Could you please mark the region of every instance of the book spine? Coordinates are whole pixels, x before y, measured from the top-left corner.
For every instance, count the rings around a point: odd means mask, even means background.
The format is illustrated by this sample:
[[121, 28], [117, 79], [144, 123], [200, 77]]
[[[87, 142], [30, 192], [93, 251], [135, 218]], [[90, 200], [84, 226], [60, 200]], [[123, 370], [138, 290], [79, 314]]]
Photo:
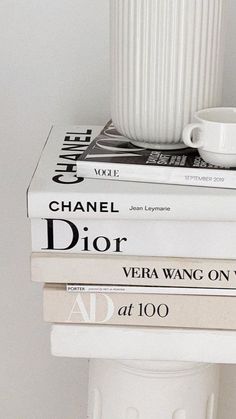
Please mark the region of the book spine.
[[191, 289], [197, 289], [201, 292], [216, 292], [213, 290], [236, 292], [236, 260], [227, 260], [175, 258], [141, 257], [130, 256], [94, 255], [89, 255], [33, 253], [31, 257], [31, 276], [32, 280], [38, 282], [82, 284], [92, 286], [97, 284], [104, 285], [129, 287], [133, 289], [137, 286], [147, 287], [148, 289], [158, 287], [163, 289], [165, 286], [169, 293], [175, 287], [181, 293], [183, 289], [190, 289], [188, 293], [192, 292]]
[[[108, 195], [104, 199], [104, 193], [99, 193], [93, 192], [89, 193], [59, 192], [51, 193], [40, 192], [28, 194], [28, 211], [30, 218], [39, 218], [43, 217], [64, 219], [64, 218], [85, 220], [90, 219], [109, 220], [107, 219], [116, 220], [126, 219], [133, 220], [174, 221], [194, 220], [199, 221], [236, 221], [236, 213], [234, 210], [234, 194], [214, 194], [214, 206], [210, 195], [205, 193], [200, 195], [184, 192], [176, 193], [171, 189], [156, 193], [138, 193], [134, 194], [126, 193], [124, 184], [124, 189], [123, 193], [117, 193], [110, 191]], [[103, 182], [95, 181], [90, 182], [100, 183], [97, 187], [98, 191], [100, 184], [102, 189]], [[96, 190], [96, 185], [93, 185], [93, 191]]]
[[236, 175], [233, 171], [225, 170], [201, 168], [200, 172], [198, 168], [154, 166], [116, 163], [86, 161], [80, 160], [77, 164], [77, 175], [86, 178], [122, 181], [130, 181], [152, 183], [158, 183], [183, 185], [209, 187], [224, 188], [235, 188]]
[[71, 220], [67, 219], [31, 219], [32, 245], [32, 252], [42, 252], [73, 253], [86, 255], [93, 254], [101, 255], [110, 254], [114, 256], [125, 255], [148, 256], [191, 258], [235, 259], [236, 235], [236, 223], [226, 222], [213, 222], [149, 221], [139, 220], [139, 222], [128, 220], [113, 221], [109, 220], [105, 221], [90, 220], [82, 221], [75, 219]]
[[92, 293], [114, 294], [118, 293], [139, 294], [159, 294], [166, 295], [164, 294], [183, 295], [220, 295], [231, 296], [236, 295], [236, 289], [227, 289], [219, 288], [221, 289], [211, 288], [205, 288], [189, 287], [191, 288], [182, 287], [164, 286], [166, 287], [150, 286], [137, 286], [107, 285], [98, 285], [92, 284], [88, 285], [81, 283], [79, 284], [66, 284], [66, 291], [69, 292]]
[[89, 293], [85, 294], [77, 293], [68, 293], [65, 289], [46, 285], [44, 289], [44, 319], [49, 322], [58, 323], [76, 323], [122, 325], [151, 326], [188, 328], [213, 329], [236, 329], [236, 306], [234, 297], [213, 296], [167, 295], [154, 294], [150, 295], [142, 294], [111, 294]]

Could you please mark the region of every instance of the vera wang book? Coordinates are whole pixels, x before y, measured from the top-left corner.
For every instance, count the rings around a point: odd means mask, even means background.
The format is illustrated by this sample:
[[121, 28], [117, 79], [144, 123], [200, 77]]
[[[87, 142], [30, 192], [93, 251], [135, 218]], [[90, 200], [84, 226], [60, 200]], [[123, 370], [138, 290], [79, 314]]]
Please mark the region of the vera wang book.
[[232, 169], [221, 168], [205, 163], [201, 158], [197, 150], [192, 148], [186, 148], [179, 150], [165, 150], [163, 145], [163, 150], [152, 150], [135, 146], [131, 143], [129, 139], [124, 137], [117, 132], [111, 122], [103, 130], [100, 135], [95, 138], [90, 145], [82, 155], [77, 163], [77, 175], [88, 178], [103, 179], [121, 181], [134, 181], [139, 182], [202, 186], [220, 188], [236, 188], [236, 168]]
[[150, 326], [209, 329], [236, 329], [236, 310], [235, 297], [225, 296], [172, 295], [152, 294], [134, 294], [118, 293], [114, 294], [98, 293], [93, 293], [67, 292], [65, 284], [48, 284], [44, 286], [44, 319], [49, 322], [60, 323], [99, 324], [122, 325]]
[[38, 218], [39, 219], [31, 219], [32, 251], [37, 252], [50, 253], [92, 255], [105, 255], [110, 254], [114, 256], [125, 255], [192, 258], [235, 259], [236, 237], [236, 222], [175, 221], [135, 220], [106, 220], [88, 219], [90, 220]]
[[[93, 139], [98, 136], [103, 127], [86, 125], [88, 126], [79, 126], [53, 127], [49, 135], [33, 177], [28, 192], [28, 214], [30, 218], [43, 218], [41, 217], [68, 219], [100, 219], [106, 220], [110, 219], [151, 220], [193, 220], [236, 221], [235, 203], [236, 199], [236, 191], [227, 189], [202, 188], [172, 185], [130, 182], [121, 182], [91, 179], [85, 179], [76, 176], [76, 163], [80, 156], [87, 148]], [[172, 170], [178, 170], [174, 166]], [[158, 172], [159, 168], [153, 168]], [[112, 129], [111, 134], [115, 135]]]
[[194, 289], [205, 290], [208, 292], [214, 292], [214, 290], [236, 292], [236, 260], [176, 258], [124, 256], [122, 255], [115, 256], [111, 255], [88, 255], [52, 253], [32, 253], [31, 258], [31, 277], [33, 281], [39, 282], [77, 284], [92, 286], [99, 284], [99, 289], [103, 290], [103, 286], [110, 284], [111, 292], [117, 286], [127, 287], [133, 290], [138, 286], [141, 287], [153, 288], [157, 287], [168, 290], [175, 288], [181, 289], [185, 288], [194, 291]]

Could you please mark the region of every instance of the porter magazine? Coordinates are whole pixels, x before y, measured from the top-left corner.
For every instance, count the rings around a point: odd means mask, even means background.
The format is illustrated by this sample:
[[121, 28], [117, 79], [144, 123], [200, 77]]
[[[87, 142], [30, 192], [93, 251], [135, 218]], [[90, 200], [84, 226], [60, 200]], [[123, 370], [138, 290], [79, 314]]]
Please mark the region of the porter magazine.
[[[91, 142], [100, 132], [103, 127], [95, 126], [69, 126], [65, 127], [55, 126], [51, 131], [42, 153], [41, 157], [28, 190], [28, 214], [30, 218], [84, 219], [117, 220], [121, 219], [138, 220], [186, 220], [221, 221], [236, 221], [235, 203], [236, 199], [236, 190], [231, 189], [209, 188], [133, 182], [122, 182], [81, 178], [76, 176], [76, 163]], [[220, 177], [233, 174], [236, 172], [222, 170]], [[176, 167], [171, 167], [177, 177], [178, 170], [186, 170]], [[215, 170], [209, 169], [212, 176], [217, 177]], [[159, 173], [162, 168], [154, 167], [155, 172]], [[195, 169], [198, 174], [202, 173], [202, 169]], [[135, 165], [130, 166], [136, 170]], [[79, 166], [84, 162], [78, 162]]]
[[117, 293], [122, 294], [124, 293], [129, 294], [149, 294], [176, 295], [205, 295], [232, 296], [236, 296], [236, 289], [214, 288], [208, 288], [188, 287], [190, 288], [182, 287], [178, 287], [170, 286], [172, 287], [146, 286], [138, 286], [130, 285], [126, 286], [120, 285], [84, 284], [66, 284], [66, 291], [75, 293], [75, 292], [83, 294], [88, 293], [117, 294]]
[[162, 183], [184, 185], [190, 185], [223, 188], [236, 188], [236, 169], [224, 169], [205, 163], [201, 158], [197, 150], [192, 148], [186, 148], [179, 150], [165, 150], [163, 145], [163, 150], [149, 150], [145, 148], [140, 148], [132, 144], [129, 139], [124, 137], [117, 132], [112, 124], [109, 122], [99, 136], [95, 138], [87, 149], [82, 155], [77, 164], [77, 174], [87, 178], [91, 178], [112, 180]]

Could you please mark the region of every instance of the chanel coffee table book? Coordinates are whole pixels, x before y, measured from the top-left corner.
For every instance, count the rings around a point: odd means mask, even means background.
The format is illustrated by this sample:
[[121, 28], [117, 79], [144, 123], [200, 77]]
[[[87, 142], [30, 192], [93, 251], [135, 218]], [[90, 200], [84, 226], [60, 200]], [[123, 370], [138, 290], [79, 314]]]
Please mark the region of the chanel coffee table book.
[[205, 163], [200, 156], [197, 150], [192, 148], [188, 148], [175, 150], [165, 150], [165, 143], [162, 150], [154, 150], [143, 148], [133, 145], [129, 139], [122, 136], [114, 129], [113, 125], [108, 124], [82, 155], [77, 164], [77, 170], [78, 176], [90, 178], [143, 182], [148, 182], [212, 187], [221, 188], [236, 188], [236, 169], [224, 169]]
[[[58, 127], [54, 126], [51, 130], [29, 188], [28, 193], [28, 214], [30, 218], [82, 219], [121, 220], [119, 219], [169, 220], [236, 221], [235, 201], [236, 197], [236, 191], [210, 188], [201, 188], [171, 185], [130, 182], [122, 182], [77, 178], [76, 173], [76, 166], [77, 160], [79, 167], [84, 163], [78, 159], [103, 128], [98, 126], [78, 126]], [[234, 171], [222, 171], [219, 173], [234, 173]], [[163, 168], [154, 167], [156, 173]], [[173, 171], [177, 174], [178, 168], [172, 167]], [[86, 161], [86, 166], [92, 164]], [[136, 165], [131, 165], [133, 171]], [[144, 168], [140, 168], [139, 171], [143, 172]], [[216, 173], [212, 169], [210, 173]], [[198, 173], [202, 173], [199, 168]]]

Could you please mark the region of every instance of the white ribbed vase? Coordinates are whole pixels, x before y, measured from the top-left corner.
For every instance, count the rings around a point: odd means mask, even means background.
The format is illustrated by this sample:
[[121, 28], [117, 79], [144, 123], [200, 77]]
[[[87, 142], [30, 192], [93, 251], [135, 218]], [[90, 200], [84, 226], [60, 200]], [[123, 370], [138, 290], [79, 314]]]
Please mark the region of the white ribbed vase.
[[111, 76], [112, 86], [111, 111], [113, 121], [119, 132], [133, 140], [132, 142], [138, 146], [154, 148], [174, 148], [180, 146], [183, 127], [191, 121], [195, 112], [201, 109], [221, 105], [224, 22], [224, 10], [225, 0], [110, 0], [111, 30]]

